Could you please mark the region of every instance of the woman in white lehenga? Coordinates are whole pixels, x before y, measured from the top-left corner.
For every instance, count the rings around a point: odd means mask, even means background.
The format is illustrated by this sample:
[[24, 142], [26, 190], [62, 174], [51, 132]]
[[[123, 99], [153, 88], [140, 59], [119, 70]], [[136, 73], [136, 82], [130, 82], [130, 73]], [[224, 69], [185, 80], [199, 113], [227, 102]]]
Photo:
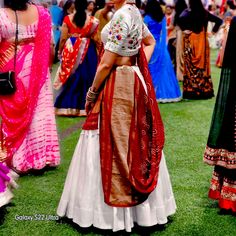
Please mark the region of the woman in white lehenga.
[[58, 216], [70, 218], [81, 227], [88, 227], [93, 226], [102, 229], [110, 229], [114, 231], [125, 230], [130, 232], [135, 222], [141, 226], [150, 226], [167, 223], [167, 217], [175, 213], [176, 205], [164, 156], [162, 151], [164, 143], [164, 130], [157, 104], [155, 100], [155, 94], [151, 80], [147, 62], [150, 58], [156, 43], [147, 28], [143, 23], [141, 15], [135, 5], [133, 0], [112, 0], [117, 10], [112, 19], [104, 28], [102, 32], [102, 38], [105, 48], [101, 61], [98, 67], [92, 87], [88, 91], [86, 101], [87, 119], [85, 123], [72, 159], [57, 212]]

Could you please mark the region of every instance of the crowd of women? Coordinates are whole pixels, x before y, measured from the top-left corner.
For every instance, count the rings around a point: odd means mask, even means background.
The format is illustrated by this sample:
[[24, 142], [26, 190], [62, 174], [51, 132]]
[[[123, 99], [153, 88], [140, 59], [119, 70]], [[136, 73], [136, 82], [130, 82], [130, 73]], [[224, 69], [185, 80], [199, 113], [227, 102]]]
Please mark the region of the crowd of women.
[[[235, 51], [236, 23], [234, 16], [236, 7], [235, 1], [228, 1], [221, 6], [219, 17], [213, 10], [213, 4], [206, 9], [201, 0], [175, 0], [175, 7], [166, 5], [164, 1], [150, 0], [144, 3], [133, 0], [108, 0], [104, 3], [97, 1], [98, 9], [94, 0], [54, 1], [43, 6], [28, 0], [4, 0], [4, 7], [0, 8], [0, 87], [5, 75], [10, 71], [14, 72], [16, 91], [10, 94], [0, 93], [0, 113], [1, 121], [0, 144], [0, 207], [7, 205], [13, 196], [12, 190], [17, 187], [16, 179], [23, 174], [30, 173], [44, 169], [48, 166], [57, 167], [60, 163], [60, 154], [55, 115], [72, 116], [87, 116], [72, 158], [57, 211], [58, 216], [70, 218], [81, 227], [93, 226], [114, 231], [125, 230], [130, 232], [135, 223], [141, 226], [149, 226], [168, 223], [168, 217], [176, 212], [176, 205], [163, 150], [165, 137], [163, 124], [157, 102], [177, 102], [183, 99], [208, 99], [214, 96], [213, 87], [210, 70], [209, 42], [222, 26], [224, 31], [220, 46], [219, 59], [222, 72], [207, 145], [204, 154], [204, 161], [215, 167], [209, 193], [209, 198], [218, 199], [220, 208], [236, 212], [235, 193], [236, 189], [235, 124], [235, 64], [233, 57]], [[50, 72], [53, 63], [57, 63], [58, 69], [52, 83]], [[54, 99], [51, 84], [57, 92]], [[183, 90], [181, 94], [179, 83], [183, 83]], [[208, 22], [213, 23], [210, 29]]]

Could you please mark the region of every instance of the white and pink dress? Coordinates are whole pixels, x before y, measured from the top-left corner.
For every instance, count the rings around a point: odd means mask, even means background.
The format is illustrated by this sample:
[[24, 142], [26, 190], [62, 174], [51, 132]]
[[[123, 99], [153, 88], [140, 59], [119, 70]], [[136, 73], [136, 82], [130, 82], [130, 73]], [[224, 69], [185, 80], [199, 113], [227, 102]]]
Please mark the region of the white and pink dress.
[[[6, 164], [21, 173], [34, 169], [41, 169], [48, 165], [53, 166], [59, 165], [60, 161], [59, 145], [53, 106], [53, 98], [49, 72], [49, 61], [51, 30], [51, 22], [49, 13], [42, 7], [36, 6], [38, 10], [38, 20], [30, 25], [17, 25], [19, 29], [16, 62], [16, 82], [17, 90], [13, 95], [3, 96], [0, 95], [0, 116], [2, 120], [2, 130], [4, 148], [6, 149]], [[16, 24], [9, 18], [5, 9], [1, 7], [0, 12], [0, 72], [14, 70], [14, 59], [15, 37]]]

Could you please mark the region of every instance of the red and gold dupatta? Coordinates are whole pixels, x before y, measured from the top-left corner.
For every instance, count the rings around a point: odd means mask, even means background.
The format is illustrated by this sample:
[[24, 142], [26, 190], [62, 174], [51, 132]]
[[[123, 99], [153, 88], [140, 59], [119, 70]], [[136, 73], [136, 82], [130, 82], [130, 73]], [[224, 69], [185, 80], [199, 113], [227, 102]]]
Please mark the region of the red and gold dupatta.
[[91, 16], [87, 25], [83, 28], [82, 28], [79, 36], [72, 36], [68, 38], [63, 49], [60, 67], [59, 68], [56, 75], [53, 85], [55, 89], [60, 89], [62, 85], [64, 85], [68, 79], [70, 75], [74, 73], [77, 68], [83, 61], [87, 52], [90, 42], [90, 38], [96, 31], [98, 27], [99, 22], [96, 18]]
[[[118, 68], [112, 71], [92, 111], [89, 115], [83, 127], [84, 130], [98, 129], [98, 118], [100, 114], [100, 151], [102, 180], [105, 202], [109, 205], [119, 207], [127, 207], [139, 204], [146, 200], [149, 194], [155, 189], [158, 179], [159, 168], [164, 142], [164, 129], [157, 103], [155, 94], [145, 55], [141, 48], [138, 58], [138, 64], [145, 81], [147, 88], [147, 94], [136, 73], [130, 67]], [[121, 95], [123, 89], [126, 92]]]

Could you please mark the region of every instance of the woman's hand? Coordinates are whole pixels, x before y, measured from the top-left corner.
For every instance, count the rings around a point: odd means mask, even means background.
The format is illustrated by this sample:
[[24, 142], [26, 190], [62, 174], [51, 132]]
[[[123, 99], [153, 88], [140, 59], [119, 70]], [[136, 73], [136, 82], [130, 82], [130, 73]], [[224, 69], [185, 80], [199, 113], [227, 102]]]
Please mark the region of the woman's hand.
[[184, 30], [183, 32], [186, 34], [191, 34], [193, 32], [190, 30]]
[[86, 101], [85, 106], [85, 108], [87, 115], [90, 113], [95, 104], [95, 102]]
[[99, 94], [99, 92], [95, 92], [93, 87], [90, 87], [88, 90], [87, 94], [86, 95], [86, 99], [85, 108], [87, 115], [89, 114], [94, 106]]
[[61, 51], [58, 51], [57, 58], [58, 56], [58, 60], [61, 60], [62, 54], [61, 56]]
[[61, 30], [61, 35], [59, 45], [59, 51], [58, 55], [61, 54], [62, 51], [66, 42], [66, 41], [69, 37], [69, 33], [68, 26], [67, 27], [66, 23], [63, 23]]

